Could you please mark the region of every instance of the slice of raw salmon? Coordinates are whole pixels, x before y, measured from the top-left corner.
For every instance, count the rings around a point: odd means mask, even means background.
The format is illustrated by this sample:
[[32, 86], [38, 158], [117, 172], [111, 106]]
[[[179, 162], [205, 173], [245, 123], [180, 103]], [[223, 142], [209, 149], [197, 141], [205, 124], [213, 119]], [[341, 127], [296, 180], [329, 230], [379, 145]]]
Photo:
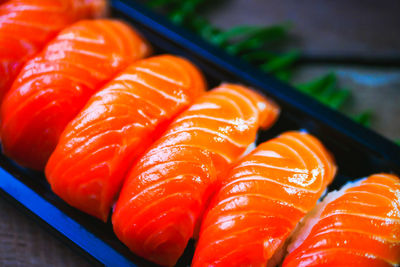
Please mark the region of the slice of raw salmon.
[[288, 255], [283, 264], [284, 267], [299, 266], [369, 266], [373, 267], [382, 266], [400, 266], [400, 179], [394, 175], [381, 173], [373, 175], [362, 181], [359, 185], [353, 186], [341, 192], [336, 192], [337, 196], [327, 203], [309, 232], [303, 239], [304, 241]]
[[145, 154], [131, 171], [126, 180], [123, 187], [113, 215], [113, 225], [116, 234], [133, 252], [147, 259], [162, 265], [174, 265], [184, 250], [188, 241], [193, 235], [211, 194], [214, 190], [217, 177], [225, 171], [231, 163], [237, 159], [255, 139], [257, 130], [261, 126], [268, 127], [274, 122], [278, 114], [278, 108], [274, 103], [258, 94], [242, 86], [227, 84], [223, 84], [197, 100], [193, 105], [174, 120], [167, 130]]
[[141, 60], [132, 64], [92, 97], [86, 106], [80, 113], [67, 127], [60, 138], [59, 142], [46, 167], [46, 176], [54, 192], [71, 205], [101, 219], [106, 221], [113, 202], [117, 196], [127, 171], [133, 163], [142, 153], [164, 130], [175, 116], [190, 105], [194, 99], [202, 95], [206, 88], [203, 76], [197, 68], [185, 59], [169, 55], [164, 55]]
[[46, 46], [44, 50], [25, 65], [4, 100], [1, 111], [1, 137], [4, 153], [24, 166], [39, 170], [43, 169], [61, 134], [68, 122], [72, 120], [83, 107], [89, 98], [108, 81], [129, 64], [149, 54], [149, 45], [133, 29], [120, 21], [108, 19], [80, 21], [63, 30], [57, 37]]
[[301, 132], [286, 132], [278, 137], [264, 143], [259, 146], [232, 168], [228, 175], [222, 179], [222, 187], [215, 196], [203, 220], [198, 243], [193, 261], [193, 266], [266, 266], [277, 260], [279, 252], [286, 240], [304, 215], [312, 209], [334, 176], [336, 168], [333, 158], [330, 154], [317, 139], [309, 134]]
[[107, 0], [10, 0], [0, 5], [0, 103], [24, 64], [30, 58], [40, 51], [56, 34], [67, 26], [81, 19], [99, 17], [105, 14], [107, 9]]

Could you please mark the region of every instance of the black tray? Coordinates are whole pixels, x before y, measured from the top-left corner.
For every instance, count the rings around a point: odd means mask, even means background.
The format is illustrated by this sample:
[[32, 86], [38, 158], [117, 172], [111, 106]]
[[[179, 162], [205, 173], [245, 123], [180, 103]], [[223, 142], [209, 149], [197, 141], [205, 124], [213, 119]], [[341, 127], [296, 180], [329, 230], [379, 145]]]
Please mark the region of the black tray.
[[[255, 68], [236, 58], [231, 57], [222, 51], [208, 44], [195, 35], [173, 25], [164, 18], [153, 13], [134, 1], [124, 0], [115, 0], [111, 2], [112, 16], [121, 18], [135, 26], [151, 43], [158, 53], [171, 53], [186, 57], [202, 69], [206, 75], [210, 88], [224, 81], [240, 83], [254, 87], [272, 98], [280, 105], [282, 112], [279, 120], [271, 130], [259, 134], [258, 142], [262, 142], [284, 131], [291, 130], [305, 129], [319, 138], [335, 156], [340, 171], [329, 189], [338, 188], [347, 181], [378, 172], [391, 172], [400, 173], [400, 147], [381, 136], [357, 124], [340, 114], [320, 104], [290, 87], [262, 73]], [[152, 264], [130, 252], [114, 235], [110, 224], [105, 224], [69, 206], [52, 193], [42, 173], [34, 172], [20, 167], [0, 153], [0, 193], [41, 224], [85, 256], [94, 263], [110, 266], [152, 266]], [[181, 266], [189, 265], [194, 250], [192, 241], [177, 265]]]

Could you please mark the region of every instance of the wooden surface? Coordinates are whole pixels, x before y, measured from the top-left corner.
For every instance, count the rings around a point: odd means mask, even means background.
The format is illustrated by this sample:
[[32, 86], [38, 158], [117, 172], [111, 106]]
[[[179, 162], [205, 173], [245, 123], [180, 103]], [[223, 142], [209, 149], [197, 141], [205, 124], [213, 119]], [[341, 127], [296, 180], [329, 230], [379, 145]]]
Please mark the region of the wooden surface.
[[210, 9], [207, 13], [214, 23], [225, 28], [238, 24], [265, 25], [290, 21], [293, 25], [292, 30], [296, 43], [296, 48], [301, 48], [306, 55], [317, 57], [322, 56], [332, 56], [345, 55], [353, 57], [357, 56], [365, 58], [379, 58], [386, 57], [400, 59], [400, 0], [337, 0], [333, 1], [297, 0], [223, 0], [215, 1], [217, 7]]
[[351, 90], [352, 95], [343, 107], [343, 111], [347, 114], [357, 114], [370, 109], [372, 113], [371, 128], [381, 134], [392, 140], [400, 140], [400, 122], [399, 118], [400, 114], [400, 69], [373, 67], [333, 65], [303, 65], [297, 72], [294, 80], [300, 82], [309, 80], [313, 77], [317, 77], [331, 71], [335, 72], [341, 85]]
[[82, 266], [90, 266], [88, 262], [81, 256], [53, 236], [25, 215], [19, 211], [12, 205], [0, 197], [0, 266], [13, 266], [17, 267], [21, 266], [71, 266]]
[[[387, 58], [395, 58], [400, 56], [400, 17], [398, 13], [400, 5], [400, 1], [396, 0], [387, 1], [361, 0], [354, 1], [342, 0], [335, 1], [293, 0], [282, 1], [278, 0], [265, 1], [259, 0], [227, 0], [210, 14], [212, 21], [224, 27], [237, 24], [267, 24], [291, 20], [296, 26], [293, 30], [298, 39], [298, 43], [307, 54], [313, 56], [357, 55], [358, 57]], [[400, 69], [394, 68], [375, 67], [319, 64], [302, 64], [296, 76], [296, 80], [303, 81], [330, 70], [336, 71], [343, 85], [352, 89], [354, 96], [346, 108], [351, 112], [355, 112], [369, 108], [373, 109], [376, 115], [373, 126], [377, 131], [391, 138], [400, 138]], [[0, 199], [0, 266], [89, 266], [86, 260], [52, 236], [39, 226], [2, 199]]]

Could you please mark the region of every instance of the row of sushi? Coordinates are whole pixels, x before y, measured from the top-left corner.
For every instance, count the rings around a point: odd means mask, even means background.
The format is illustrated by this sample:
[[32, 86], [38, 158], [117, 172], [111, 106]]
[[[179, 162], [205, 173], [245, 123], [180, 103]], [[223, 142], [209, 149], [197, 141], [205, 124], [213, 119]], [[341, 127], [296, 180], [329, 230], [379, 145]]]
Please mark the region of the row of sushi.
[[322, 202], [316, 204], [337, 172], [334, 159], [319, 140], [304, 131], [287, 132], [262, 144], [245, 156], [245, 151], [255, 141], [258, 128], [267, 129], [278, 119], [279, 108], [273, 101], [244, 86], [226, 83], [207, 92], [203, 74], [189, 61], [173, 55], [149, 56], [152, 49], [145, 39], [124, 22], [100, 17], [107, 13], [107, 2], [102, 0], [8, 0], [0, 5], [0, 89], [2, 100], [0, 119], [1, 140], [4, 153], [23, 166], [44, 171], [53, 191], [71, 205], [104, 221], [108, 220], [113, 203], [112, 222], [115, 233], [134, 253], [161, 265], [172, 266], [177, 262], [191, 238], [198, 239], [193, 266], [336, 266], [394, 266], [400, 264], [400, 179], [393, 174], [377, 174], [328, 194]]

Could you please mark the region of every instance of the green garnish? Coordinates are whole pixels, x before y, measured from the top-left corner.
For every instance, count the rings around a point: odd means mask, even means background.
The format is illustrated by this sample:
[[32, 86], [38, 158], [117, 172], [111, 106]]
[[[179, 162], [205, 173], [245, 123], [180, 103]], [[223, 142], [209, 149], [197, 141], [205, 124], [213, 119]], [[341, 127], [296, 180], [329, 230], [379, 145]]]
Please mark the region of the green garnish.
[[[293, 50], [288, 52], [279, 52], [279, 45], [289, 40], [289, 30], [292, 25], [289, 23], [285, 23], [268, 26], [259, 26], [245, 25], [235, 26], [229, 29], [223, 30], [213, 25], [206, 19], [199, 14], [202, 8], [209, 4], [215, 3], [209, 0], [150, 0], [146, 2], [150, 7], [155, 8], [165, 13], [175, 23], [184, 26], [190, 30], [194, 31], [214, 45], [224, 48], [228, 53], [242, 57], [245, 60], [260, 67], [261, 70], [273, 75], [277, 78], [285, 82], [291, 83], [292, 71], [299, 58], [301, 53], [297, 50]], [[351, 92], [347, 89], [341, 88], [334, 73], [330, 73], [316, 78], [308, 82], [296, 85], [294, 87], [324, 104], [334, 109], [339, 110], [350, 96]], [[352, 116], [354, 120], [367, 127], [371, 124], [372, 111], [366, 111], [356, 116]]]
[[370, 127], [371, 122], [372, 112], [369, 110], [367, 110], [357, 115], [353, 116], [353, 119], [357, 122], [364, 126], [369, 127]]

